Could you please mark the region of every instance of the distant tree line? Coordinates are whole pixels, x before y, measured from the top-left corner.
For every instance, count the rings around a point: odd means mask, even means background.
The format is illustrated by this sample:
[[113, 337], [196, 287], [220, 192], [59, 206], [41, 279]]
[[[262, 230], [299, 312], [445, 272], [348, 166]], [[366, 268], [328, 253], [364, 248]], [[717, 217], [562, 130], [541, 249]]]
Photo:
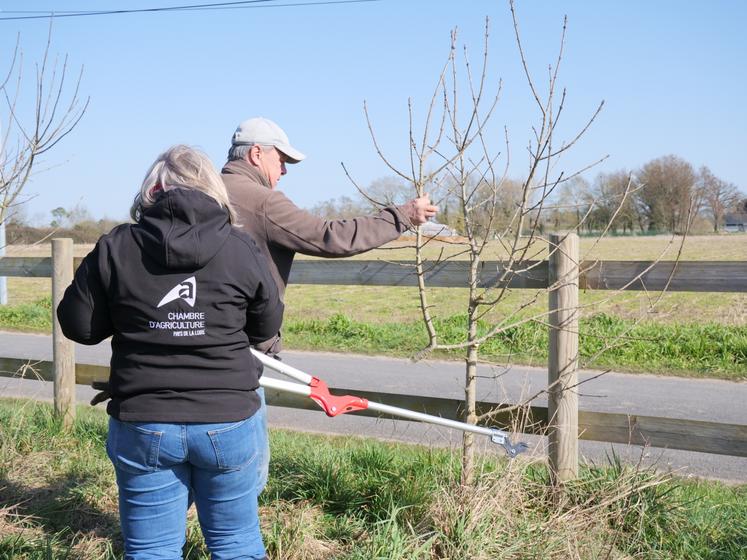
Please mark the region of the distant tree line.
[[36, 243], [54, 237], [70, 237], [77, 243], [95, 243], [100, 236], [108, 232], [123, 221], [107, 218], [95, 220], [85, 206], [77, 205], [69, 209], [59, 207], [51, 211], [52, 218], [48, 225], [31, 225], [26, 215], [23, 203], [15, 206], [9, 215], [6, 224], [6, 239], [8, 244], [19, 245]]
[[[581, 232], [598, 232], [608, 227], [612, 234], [673, 233], [694, 232], [720, 231], [723, 227], [726, 214], [747, 214], [747, 195], [735, 185], [716, 177], [706, 165], [696, 171], [688, 162], [673, 154], [652, 160], [635, 171], [623, 170], [598, 174], [592, 183], [580, 176], [537, 187], [538, 204], [533, 208], [530, 223], [537, 220], [541, 231], [559, 231], [578, 227]], [[49, 225], [31, 226], [25, 214], [23, 204], [18, 204], [8, 216], [6, 234], [8, 244], [29, 244], [54, 236], [70, 237], [79, 243], [94, 243], [122, 221], [108, 218], [95, 219], [84, 206], [78, 205], [71, 208], [59, 207], [51, 211]], [[413, 197], [407, 184], [397, 177], [385, 177], [373, 181], [363, 194], [334, 198], [317, 203], [309, 210], [320, 218], [343, 219], [368, 214], [384, 206], [401, 204]], [[457, 198], [451, 192], [449, 182], [431, 187], [432, 198], [440, 207], [438, 221], [460, 234], [464, 233], [463, 213], [457, 207]], [[521, 206], [522, 182], [504, 178], [498, 191], [499, 218], [493, 218], [494, 229], [502, 224], [508, 228], [515, 210]], [[480, 209], [484, 207], [487, 221], [488, 198], [495, 195], [494, 190], [486, 183], [476, 187], [471, 201], [476, 227], [480, 228]], [[547, 197], [542, 197], [542, 189], [554, 191]]]
[[[675, 155], [667, 155], [650, 161], [637, 170], [622, 170], [598, 174], [591, 183], [581, 175], [537, 186], [537, 205], [531, 211], [530, 221], [537, 220], [542, 231], [556, 231], [577, 228], [582, 232], [597, 232], [606, 229], [614, 234], [646, 234], [721, 231], [726, 215], [732, 213], [747, 213], [747, 195], [735, 185], [716, 176], [705, 165], [696, 171], [689, 162]], [[345, 196], [320, 202], [309, 210], [322, 218], [349, 218], [370, 212], [384, 205], [403, 203], [411, 196], [405, 183], [396, 177], [386, 177], [375, 181], [363, 193], [353, 197]], [[451, 194], [448, 181], [431, 187], [432, 197], [440, 207], [438, 221], [463, 234], [462, 212], [458, 211], [457, 198]], [[521, 181], [503, 179], [498, 191], [499, 223], [492, 225], [510, 224], [512, 216], [521, 205]], [[481, 206], [488, 208], [487, 199], [496, 195], [486, 182], [483, 189], [478, 185], [470, 202], [478, 216]]]
[[615, 172], [598, 174], [592, 184], [579, 177], [560, 188], [557, 205], [550, 213], [550, 222], [555, 228], [571, 227], [581, 222], [583, 230], [598, 231], [608, 226], [613, 233], [682, 233], [686, 231], [718, 231], [723, 228], [726, 214], [746, 211], [747, 199], [737, 186], [717, 177], [705, 165], [696, 171], [691, 164], [680, 157], [669, 155], [652, 160], [636, 171], [620, 170]]

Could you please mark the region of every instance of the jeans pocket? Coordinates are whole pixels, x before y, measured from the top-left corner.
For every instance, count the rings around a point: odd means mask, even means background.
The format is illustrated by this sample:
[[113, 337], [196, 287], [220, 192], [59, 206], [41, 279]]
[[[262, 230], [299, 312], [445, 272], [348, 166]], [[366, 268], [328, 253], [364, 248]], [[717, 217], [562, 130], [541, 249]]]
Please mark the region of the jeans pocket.
[[255, 414], [250, 418], [219, 429], [209, 431], [208, 435], [212, 443], [216, 456], [217, 466], [220, 471], [230, 471], [242, 469], [252, 464], [257, 458], [258, 453], [257, 444], [257, 423]]
[[160, 444], [164, 432], [147, 429], [132, 423], [120, 421], [114, 418], [110, 418], [109, 425], [109, 431], [107, 439], [107, 454], [115, 467], [136, 474], [157, 471]]

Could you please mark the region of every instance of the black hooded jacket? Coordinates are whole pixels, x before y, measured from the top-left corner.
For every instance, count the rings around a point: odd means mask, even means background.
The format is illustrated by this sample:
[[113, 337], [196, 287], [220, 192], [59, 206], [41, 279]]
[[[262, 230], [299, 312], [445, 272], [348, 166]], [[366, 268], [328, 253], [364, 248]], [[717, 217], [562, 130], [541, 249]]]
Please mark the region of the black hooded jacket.
[[110, 336], [112, 348], [110, 383], [112, 398], [106, 411], [122, 421], [165, 422], [234, 422], [249, 417], [260, 407], [256, 391], [263, 366], [251, 355], [250, 346], [275, 336], [281, 326], [283, 307], [269, 268], [251, 237], [230, 225], [227, 211], [206, 195], [196, 190], [177, 188], [161, 194], [137, 224], [123, 224], [102, 237], [80, 265], [56, 312], [65, 336], [81, 344], [95, 344]]

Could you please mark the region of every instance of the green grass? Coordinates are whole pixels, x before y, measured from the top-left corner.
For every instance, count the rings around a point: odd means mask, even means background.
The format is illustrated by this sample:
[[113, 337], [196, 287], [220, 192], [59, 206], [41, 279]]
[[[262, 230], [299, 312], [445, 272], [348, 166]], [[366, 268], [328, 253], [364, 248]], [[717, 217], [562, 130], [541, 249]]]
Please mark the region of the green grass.
[[[579, 478], [558, 495], [549, 488], [547, 471], [542, 464], [482, 457], [475, 488], [459, 487], [459, 459], [447, 450], [374, 442], [356, 438], [330, 437], [275, 431], [271, 433], [272, 458], [269, 483], [260, 500], [263, 533], [271, 559], [291, 560], [334, 558], [342, 560], [399, 559], [406, 560], [568, 558], [740, 559], [747, 548], [747, 487], [728, 487], [717, 483], [685, 481], [623, 465], [613, 457], [607, 466], [583, 467]], [[100, 410], [80, 406], [73, 430], [67, 433], [55, 419], [50, 405], [31, 401], [0, 399], [0, 559], [116, 559], [121, 557], [114, 477], [104, 450], [107, 416]], [[189, 560], [208, 560], [194, 515], [189, 522], [185, 554]]]
[[0, 306], [0, 329], [5, 330], [31, 332], [39, 332], [50, 333], [52, 328], [51, 321], [51, 296], [45, 298], [39, 299], [31, 303], [22, 303], [14, 305], [8, 305]]
[[[614, 294], [609, 292], [587, 290], [579, 294], [580, 311], [583, 316], [604, 313], [625, 319], [650, 321], [661, 324], [690, 323], [696, 316], [700, 322], [717, 323], [729, 326], [747, 326], [747, 293], [705, 293], [671, 292], [667, 293], [637, 292]], [[423, 320], [416, 288], [400, 287], [356, 286], [290, 285], [286, 293], [286, 320], [301, 318], [325, 319], [336, 313], [344, 313], [357, 321], [374, 323], [395, 322], [410, 322]], [[515, 290], [508, 293], [487, 315], [487, 320], [498, 320], [514, 314], [520, 309], [523, 315], [547, 313], [548, 303], [547, 294], [529, 290]], [[428, 302], [433, 316], [447, 317], [466, 312], [468, 290], [460, 288], [434, 288], [428, 290]]]
[[[747, 327], [731, 327], [715, 324], [665, 325], [649, 323], [637, 323], [602, 314], [581, 319], [579, 343], [580, 360], [583, 367], [612, 368], [617, 370], [690, 375], [738, 380], [747, 379]], [[353, 321], [339, 313], [326, 320], [292, 320], [285, 323], [284, 338], [290, 348], [314, 349], [402, 356], [414, 355], [426, 342], [426, 332], [421, 323], [394, 323], [372, 324]], [[480, 355], [483, 359], [538, 365], [547, 363], [548, 329], [542, 323], [528, 322], [508, 329], [480, 345]], [[435, 322], [442, 344], [464, 343], [466, 317], [457, 315]], [[464, 355], [464, 351], [452, 351], [435, 355], [456, 358]], [[487, 332], [491, 325], [481, 321], [478, 333]]]

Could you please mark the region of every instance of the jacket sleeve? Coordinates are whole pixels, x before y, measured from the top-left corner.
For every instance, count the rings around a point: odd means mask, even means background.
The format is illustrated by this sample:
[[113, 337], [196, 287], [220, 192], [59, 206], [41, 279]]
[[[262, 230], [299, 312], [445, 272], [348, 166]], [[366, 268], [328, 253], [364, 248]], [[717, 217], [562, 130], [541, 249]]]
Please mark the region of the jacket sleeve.
[[253, 252], [254, 259], [249, 259], [253, 266], [250, 272], [257, 280], [253, 297], [248, 305], [245, 331], [248, 337], [250, 344], [254, 346], [277, 336], [282, 323], [284, 306], [280, 298], [276, 284], [270, 273], [268, 264], [259, 252]]
[[272, 191], [265, 201], [264, 215], [267, 239], [273, 244], [307, 255], [326, 257], [346, 257], [373, 249], [395, 239], [408, 228], [409, 224], [397, 207], [387, 207], [375, 215], [342, 220], [324, 220], [298, 207], [279, 191]]
[[72, 283], [66, 290], [62, 299], [56, 311], [62, 331], [66, 337], [78, 343], [91, 345], [96, 344], [113, 334], [108, 303], [99, 268], [100, 244], [97, 244], [93, 251], [86, 256], [77, 270]]

